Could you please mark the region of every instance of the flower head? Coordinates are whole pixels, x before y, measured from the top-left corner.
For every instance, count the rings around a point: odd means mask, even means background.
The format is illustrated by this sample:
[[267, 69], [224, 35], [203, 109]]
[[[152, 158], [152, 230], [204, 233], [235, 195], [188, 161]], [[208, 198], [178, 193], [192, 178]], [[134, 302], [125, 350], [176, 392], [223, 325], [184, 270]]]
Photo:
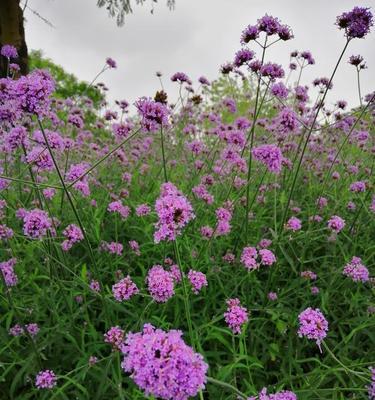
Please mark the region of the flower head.
[[237, 298], [227, 300], [227, 304], [228, 306], [227, 310], [224, 314], [225, 320], [228, 325], [234, 334], [240, 334], [242, 326], [248, 321], [248, 312], [246, 308], [241, 306], [240, 302], [241, 301]]
[[362, 38], [366, 36], [370, 31], [370, 29], [373, 25], [373, 16], [369, 8], [355, 6], [351, 11], [344, 13], [337, 17], [336, 22], [339, 28], [345, 30], [345, 34], [348, 39], [358, 38]]
[[319, 309], [313, 309], [310, 307], [300, 313], [298, 317], [300, 326], [298, 332], [299, 338], [304, 336], [310, 339], [315, 340], [320, 349], [321, 341], [327, 336], [328, 327], [328, 323], [324, 316]]
[[116, 300], [121, 302], [122, 301], [130, 299], [135, 294], [139, 293], [139, 290], [136, 285], [131, 279], [129, 275], [128, 276], [122, 279], [118, 282], [112, 286], [112, 292]]
[[195, 353], [193, 349], [185, 344], [183, 340], [181, 331], [173, 330], [166, 332], [160, 329], [155, 329], [151, 324], [145, 324], [142, 332], [128, 334], [122, 349], [124, 356], [122, 367], [126, 372], [131, 374], [131, 377], [137, 385], [145, 391], [147, 395], [152, 395], [157, 398], [169, 400], [186, 400], [190, 397], [194, 397], [205, 385], [208, 366], [204, 361], [201, 354]]
[[57, 378], [55, 374], [52, 370], [43, 370], [45, 371], [40, 371], [36, 377], [35, 384], [38, 389], [51, 389], [56, 386], [57, 382]]
[[171, 273], [163, 269], [162, 265], [154, 265], [149, 271], [146, 278], [146, 282], [148, 286], [149, 291], [151, 295], [156, 302], [165, 302], [174, 295], [174, 281], [173, 277]]

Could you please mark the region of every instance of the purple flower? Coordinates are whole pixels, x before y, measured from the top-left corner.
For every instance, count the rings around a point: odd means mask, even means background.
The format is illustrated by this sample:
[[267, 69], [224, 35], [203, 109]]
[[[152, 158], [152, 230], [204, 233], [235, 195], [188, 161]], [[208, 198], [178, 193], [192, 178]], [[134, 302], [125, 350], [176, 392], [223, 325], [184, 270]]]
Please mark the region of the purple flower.
[[252, 270], [257, 269], [259, 268], [259, 264], [257, 263], [256, 259], [258, 255], [257, 251], [255, 247], [245, 247], [242, 252], [241, 259], [241, 261], [244, 265], [249, 271]]
[[255, 148], [251, 151], [254, 158], [265, 165], [269, 171], [278, 174], [281, 172], [283, 156], [279, 147], [275, 145], [270, 145], [266, 144]]
[[339, 233], [345, 226], [345, 220], [338, 216], [335, 215], [331, 217], [328, 222], [328, 228], [337, 233]]
[[267, 77], [268, 77], [272, 80], [276, 79], [277, 78], [283, 78], [285, 73], [284, 72], [283, 68], [279, 65], [274, 63], [269, 62], [261, 66], [260, 71], [261, 75]]
[[9, 59], [12, 58], [17, 58], [18, 56], [17, 50], [14, 46], [7, 44], [6, 44], [1, 47], [1, 49], [0, 54], [5, 57]]
[[204, 273], [198, 271], [190, 270], [188, 274], [188, 278], [192, 286], [192, 289], [195, 294], [198, 294], [201, 290], [203, 286], [208, 286], [208, 284], [206, 276]]
[[276, 258], [273, 252], [267, 249], [262, 249], [258, 252], [261, 259], [260, 263], [263, 265], [269, 266], [273, 265], [276, 261]]
[[373, 16], [369, 8], [359, 7], [354, 7], [351, 11], [345, 12], [341, 15], [337, 17], [336, 22], [339, 28], [345, 30], [345, 36], [349, 39], [358, 38], [362, 38], [366, 36], [370, 31], [370, 29], [373, 25]]
[[294, 231], [297, 231], [301, 229], [302, 227], [302, 225], [301, 220], [295, 217], [291, 217], [287, 222], [285, 225], [286, 229]]
[[192, 82], [188, 76], [185, 73], [181, 72], [176, 72], [173, 76], [172, 74], [171, 81], [173, 82], [186, 83], [190, 85], [192, 84]]
[[272, 301], [273, 301], [277, 300], [278, 296], [277, 297], [277, 293], [273, 292], [269, 292], [267, 295], [268, 299]]
[[239, 298], [233, 298], [235, 299], [230, 299], [226, 302], [228, 306], [227, 310], [224, 314], [225, 320], [228, 325], [234, 334], [240, 334], [242, 326], [248, 321], [248, 312], [246, 308], [241, 306]]
[[240, 49], [235, 55], [234, 61], [233, 63], [236, 67], [240, 67], [248, 62], [254, 58], [254, 52], [248, 49]]
[[46, 236], [47, 232], [52, 226], [51, 220], [46, 212], [38, 209], [33, 209], [35, 210], [27, 211], [23, 219], [24, 224], [23, 229], [24, 234], [29, 237], [35, 239], [40, 239]]
[[7, 261], [3, 262], [0, 263], [0, 270], [4, 278], [5, 284], [9, 287], [15, 286], [18, 282], [18, 278], [15, 272], [14, 271], [14, 267], [16, 264], [17, 260], [16, 258], [12, 258]]
[[166, 332], [160, 329], [155, 329], [151, 324], [145, 324], [142, 332], [128, 334], [122, 349], [124, 356], [122, 367], [124, 371], [131, 374], [131, 377], [138, 386], [145, 391], [147, 396], [151, 395], [158, 398], [168, 400], [172, 399], [177, 400], [186, 400], [197, 395], [198, 391], [204, 389], [206, 381], [206, 374], [208, 366], [204, 361], [202, 356], [184, 343], [181, 331], [173, 330]]
[[25, 326], [27, 330], [31, 337], [35, 337], [38, 333], [40, 329], [38, 325], [39, 324], [34, 323], [30, 323]]
[[32, 114], [36, 114], [40, 117], [44, 116], [49, 109], [50, 103], [50, 96], [53, 92], [55, 88], [55, 83], [51, 76], [47, 71], [41, 70], [35, 70], [26, 76], [21, 76], [18, 80], [14, 81], [13, 88], [13, 92], [19, 103], [22, 110]]
[[173, 184], [168, 182], [161, 185], [161, 196], [156, 200], [155, 207], [159, 219], [156, 225], [156, 231], [154, 234], [154, 240], [156, 244], [163, 240], [174, 241], [179, 234], [180, 236], [182, 228], [188, 224], [188, 222], [195, 218], [191, 204], [187, 199]]
[[122, 302], [120, 301], [128, 300], [134, 295], [140, 292], [136, 285], [131, 279], [129, 275], [127, 277], [122, 279], [118, 282], [112, 286], [112, 292], [116, 300]]
[[43, 370], [45, 371], [40, 371], [36, 377], [35, 384], [38, 389], [51, 389], [56, 386], [57, 382], [57, 378], [55, 374], [52, 370]]
[[249, 42], [252, 40], [256, 40], [259, 36], [259, 30], [257, 26], [248, 25], [242, 33], [241, 38], [241, 43], [244, 44], [248, 43]]
[[358, 181], [353, 183], [352, 183], [349, 188], [351, 192], [358, 193], [365, 192], [366, 190], [366, 183], [362, 181]]
[[351, 261], [347, 264], [345, 266], [343, 270], [343, 274], [348, 277], [349, 277], [355, 282], [365, 282], [369, 281], [369, 272], [367, 268], [362, 263], [362, 262], [361, 258], [357, 257], [353, 257]]
[[63, 251], [67, 251], [72, 248], [73, 245], [83, 240], [84, 236], [81, 229], [77, 226], [75, 224], [71, 224], [67, 226], [63, 232], [63, 236], [67, 239], [63, 241], [62, 246]]
[[118, 326], [114, 326], [109, 329], [104, 335], [104, 341], [107, 343], [111, 344], [114, 350], [120, 350], [122, 347], [124, 342], [125, 334], [124, 330], [123, 330]]
[[146, 279], [147, 286], [150, 293], [153, 298], [156, 302], [165, 302], [174, 295], [174, 281], [173, 277], [170, 272], [164, 270], [161, 265], [154, 265], [148, 272]]
[[275, 96], [282, 99], [286, 99], [288, 97], [289, 89], [281, 82], [277, 83], [274, 83], [271, 87], [271, 93]]
[[106, 64], [107, 64], [109, 68], [117, 68], [117, 64], [116, 61], [109, 57], [106, 60]]
[[144, 97], [139, 99], [135, 104], [141, 117], [141, 125], [144, 131], [149, 132], [154, 132], [158, 130], [162, 127], [166, 127], [170, 124], [168, 119], [170, 112], [166, 105], [152, 100], [148, 98]]
[[320, 345], [323, 339], [326, 337], [328, 329], [328, 323], [324, 316], [319, 309], [313, 309], [310, 307], [300, 313], [298, 317], [299, 321], [299, 327], [298, 334], [300, 338], [304, 336], [310, 339], [315, 340], [321, 351]]

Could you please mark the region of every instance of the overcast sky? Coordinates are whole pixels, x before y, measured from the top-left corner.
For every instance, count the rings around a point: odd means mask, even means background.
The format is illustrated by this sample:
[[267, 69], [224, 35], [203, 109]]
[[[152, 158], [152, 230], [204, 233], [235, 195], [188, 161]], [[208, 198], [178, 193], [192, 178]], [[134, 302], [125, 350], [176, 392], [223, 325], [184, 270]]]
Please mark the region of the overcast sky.
[[[356, 5], [375, 7], [375, 0], [357, 1], [345, 0], [176, 0], [175, 11], [169, 11], [165, 4], [167, 0], [158, 0], [153, 16], [150, 12], [150, 5], [134, 6], [134, 14], [126, 17], [125, 26], [117, 28], [115, 20], [108, 17], [106, 10], [96, 7], [96, 0], [29, 0], [27, 5], [53, 24], [53, 29], [30, 11], [26, 10], [26, 38], [30, 49], [42, 49], [45, 55], [81, 79], [90, 81], [102, 67], [106, 57], [110, 56], [118, 62], [118, 69], [108, 71], [99, 79], [110, 88], [110, 99], [126, 99], [131, 102], [143, 95], [152, 96], [160, 87], [154, 72], [162, 71], [167, 92], [176, 93], [176, 85], [169, 82], [170, 76], [177, 71], [184, 71], [195, 81], [201, 74], [211, 79], [217, 78], [220, 64], [232, 60], [234, 54], [240, 47], [239, 41], [242, 30], [249, 24], [253, 24], [266, 13], [280, 18], [282, 22], [292, 26], [295, 37], [292, 41], [278, 43], [269, 50], [266, 60], [280, 63], [287, 69], [291, 50], [311, 50], [317, 64], [305, 70], [302, 83], [309, 85], [315, 77], [329, 76], [345, 43], [344, 35], [334, 24], [336, 16]], [[363, 94], [375, 90], [375, 28], [366, 39], [357, 39], [352, 41], [334, 82], [334, 89], [328, 98], [328, 102], [346, 98], [352, 106], [358, 104], [355, 69], [346, 62], [351, 54], [361, 54], [365, 59], [369, 68], [361, 72]]]

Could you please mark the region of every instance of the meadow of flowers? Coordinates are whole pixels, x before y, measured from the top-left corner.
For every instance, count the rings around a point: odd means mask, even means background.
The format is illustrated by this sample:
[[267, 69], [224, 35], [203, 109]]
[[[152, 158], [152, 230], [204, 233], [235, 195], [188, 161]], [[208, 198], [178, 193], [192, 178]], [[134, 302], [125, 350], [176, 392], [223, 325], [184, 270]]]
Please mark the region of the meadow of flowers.
[[[341, 29], [343, 40], [336, 66], [306, 86], [302, 84], [305, 68], [314, 68], [315, 59], [305, 48], [290, 54], [290, 65], [284, 67], [268, 59], [268, 48], [293, 39], [292, 28], [267, 14], [239, 32], [239, 48], [232, 61], [220, 66], [220, 79], [211, 83], [203, 76], [195, 83], [182, 71], [166, 78], [157, 72], [162, 88], [152, 97], [140, 97], [132, 107], [125, 99], [96, 111], [86, 95], [62, 99], [54, 96], [55, 82], [47, 70], [35, 70], [26, 76], [18, 77], [15, 47], [4, 45], [0, 55], [8, 60], [9, 76], [0, 80], [0, 265], [2, 284], [0, 304], [0, 399], [241, 399], [246, 400], [375, 399], [375, 313], [373, 268], [375, 264], [375, 197], [373, 193], [375, 93], [360, 87], [360, 73], [366, 66], [355, 45], [369, 34], [374, 20], [370, 9], [357, 7], [332, 20], [332, 29]], [[334, 88], [336, 70], [346, 61], [353, 65], [353, 80], [358, 78], [359, 106], [349, 110], [345, 98], [333, 104], [325, 98]], [[172, 79], [179, 91], [179, 100], [172, 105], [163, 89], [163, 79]], [[115, 60], [108, 58], [101, 74], [117, 67]]]

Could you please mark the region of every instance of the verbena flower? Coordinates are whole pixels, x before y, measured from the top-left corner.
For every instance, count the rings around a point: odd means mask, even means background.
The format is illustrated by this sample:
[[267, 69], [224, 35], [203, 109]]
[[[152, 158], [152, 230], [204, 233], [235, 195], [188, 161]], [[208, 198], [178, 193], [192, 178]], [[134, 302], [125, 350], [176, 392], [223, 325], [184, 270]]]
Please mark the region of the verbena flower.
[[147, 286], [150, 293], [153, 298], [156, 302], [165, 302], [174, 295], [174, 282], [173, 277], [170, 272], [164, 270], [161, 265], [154, 265], [148, 272], [146, 279]]
[[226, 301], [228, 307], [224, 315], [225, 320], [228, 325], [234, 334], [240, 334], [242, 327], [248, 320], [248, 312], [245, 307], [241, 306], [240, 301], [237, 297], [233, 299], [230, 299]]
[[0, 54], [5, 57], [9, 59], [12, 58], [17, 58], [18, 56], [17, 50], [14, 46], [7, 44], [6, 44], [1, 47]]
[[111, 344], [114, 350], [121, 350], [122, 347], [124, 343], [125, 336], [125, 332], [118, 326], [114, 326], [109, 329], [104, 335], [104, 341], [107, 343]]
[[151, 325], [145, 324], [142, 332], [134, 333], [129, 333], [126, 337], [125, 344], [122, 349], [124, 356], [122, 367], [126, 372], [131, 374], [131, 377], [138, 386], [145, 391], [146, 395], [168, 400], [186, 400], [197, 395], [198, 391], [204, 389], [206, 381], [206, 375], [208, 366], [204, 361], [202, 356], [184, 343], [181, 331], [173, 330], [166, 332], [160, 329], [156, 329]]
[[208, 286], [208, 284], [207, 279], [205, 274], [199, 271], [190, 270], [188, 274], [188, 278], [192, 286], [192, 289], [195, 294], [198, 294], [204, 286]]
[[365, 282], [369, 281], [369, 272], [366, 266], [362, 264], [362, 262], [361, 258], [357, 257], [353, 257], [351, 261], [347, 264], [345, 266], [343, 270], [343, 274], [348, 277], [349, 277], [355, 282]]
[[328, 331], [328, 323], [324, 316], [319, 309], [313, 309], [310, 307], [300, 313], [298, 317], [299, 321], [299, 328], [298, 333], [299, 337], [306, 337], [309, 339], [315, 340], [320, 350], [321, 350], [320, 345], [322, 341], [326, 336]]
[[139, 290], [136, 285], [131, 279], [129, 275], [128, 276], [122, 279], [118, 282], [112, 286], [112, 292], [116, 300], [122, 302], [120, 301], [128, 300], [133, 296], [138, 293], [139, 293]]
[[63, 232], [63, 236], [66, 238], [61, 245], [63, 250], [66, 251], [70, 250], [74, 244], [79, 242], [83, 240], [84, 236], [82, 231], [79, 227], [74, 224], [71, 224], [67, 226]]
[[43, 370], [45, 371], [40, 371], [36, 377], [35, 384], [38, 389], [51, 389], [55, 387], [57, 383], [57, 378], [55, 374], [52, 370]]
[[337, 233], [339, 233], [345, 226], [345, 220], [338, 216], [335, 215], [331, 217], [328, 222], [328, 228]]
[[373, 16], [369, 8], [359, 7], [354, 7], [351, 11], [345, 12], [337, 17], [336, 22], [339, 28], [345, 30], [345, 35], [348, 39], [359, 38], [364, 38], [370, 31], [370, 29], [373, 25]]
[[168, 127], [169, 123], [169, 116], [170, 112], [166, 105], [159, 102], [156, 102], [148, 98], [144, 97], [140, 99], [135, 103], [138, 110], [138, 112], [141, 118], [141, 125], [144, 131], [149, 132], [153, 132], [157, 131], [162, 127]]
[[52, 222], [48, 215], [45, 211], [37, 209], [33, 209], [35, 210], [27, 211], [23, 219], [24, 224], [23, 229], [24, 234], [29, 237], [33, 239], [41, 239], [46, 236], [48, 231], [52, 226]]
[[265, 144], [252, 149], [252, 153], [255, 159], [264, 164], [270, 172], [277, 174], [281, 173], [283, 156], [279, 147], [275, 145], [271, 145]]
[[155, 243], [165, 240], [172, 241], [176, 240], [176, 237], [181, 234], [182, 228], [187, 225], [187, 223], [195, 217], [192, 206], [185, 196], [170, 182], [162, 184], [161, 189], [161, 196], [156, 200], [155, 209], [158, 215], [158, 221], [156, 224], [156, 231], [154, 234], [154, 239]]
[[12, 258], [8, 260], [0, 263], [0, 270], [4, 278], [5, 284], [9, 287], [15, 286], [18, 282], [18, 278], [14, 270], [14, 266], [15, 266], [17, 262], [17, 258]]

